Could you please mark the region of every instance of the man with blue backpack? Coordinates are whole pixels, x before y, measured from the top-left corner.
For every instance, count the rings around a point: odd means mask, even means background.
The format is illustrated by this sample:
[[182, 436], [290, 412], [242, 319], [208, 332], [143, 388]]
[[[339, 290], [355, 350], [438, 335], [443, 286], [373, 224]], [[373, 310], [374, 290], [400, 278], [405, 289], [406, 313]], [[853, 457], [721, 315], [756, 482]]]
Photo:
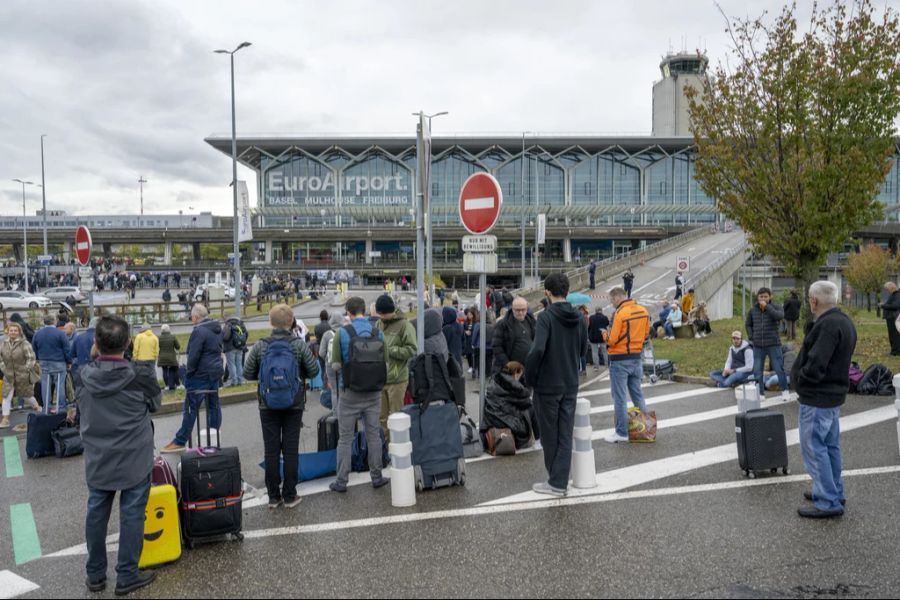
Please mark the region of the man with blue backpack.
[[[269, 311], [270, 322], [273, 328], [272, 335], [255, 344], [248, 354], [244, 367], [243, 375], [246, 380], [258, 381], [258, 400], [264, 441], [265, 477], [269, 500], [269, 508], [274, 509], [282, 504], [287, 508], [292, 508], [300, 504], [301, 498], [297, 496], [299, 443], [303, 412], [305, 408], [305, 380], [316, 376], [319, 372], [319, 364], [304, 340], [295, 336], [290, 330], [294, 317], [292, 309], [287, 304], [278, 304]], [[282, 455], [284, 463], [283, 488], [280, 465]]]
[[[366, 445], [370, 449], [382, 448], [382, 444], [379, 424], [382, 391], [387, 381], [387, 352], [382, 332], [375, 330], [365, 315], [366, 304], [364, 298], [350, 297], [345, 307], [352, 322], [335, 333], [331, 355], [333, 369], [339, 373], [342, 387], [338, 409], [339, 439], [337, 450], [337, 478], [329, 487], [334, 492], [345, 493], [351, 468], [352, 446], [356, 421], [361, 418], [365, 424]], [[389, 483], [389, 479], [382, 476], [382, 452], [368, 451], [369, 469], [373, 487], [380, 488]]]

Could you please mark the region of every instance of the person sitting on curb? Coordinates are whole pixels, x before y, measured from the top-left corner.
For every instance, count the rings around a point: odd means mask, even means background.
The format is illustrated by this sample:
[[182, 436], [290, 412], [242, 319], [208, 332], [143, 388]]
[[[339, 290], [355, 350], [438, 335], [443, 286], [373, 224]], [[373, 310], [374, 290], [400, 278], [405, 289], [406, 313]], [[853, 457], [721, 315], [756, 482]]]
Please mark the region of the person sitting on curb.
[[717, 384], [721, 388], [735, 387], [748, 381], [753, 376], [754, 360], [753, 348], [750, 343], [744, 341], [741, 331], [733, 331], [732, 337], [733, 344], [729, 351], [724, 370], [713, 371], [710, 376]]
[[[788, 383], [790, 386], [790, 373], [796, 360], [798, 353], [795, 349], [794, 344], [787, 342], [782, 347], [784, 366]], [[773, 371], [765, 371], [764, 376], [766, 383], [766, 389], [769, 391], [779, 391], [778, 375]]]
[[681, 308], [677, 302], [673, 302], [671, 306], [671, 311], [668, 316], [664, 328], [667, 336], [663, 339], [670, 340], [675, 340], [675, 334], [674, 329], [682, 327], [683, 315]]

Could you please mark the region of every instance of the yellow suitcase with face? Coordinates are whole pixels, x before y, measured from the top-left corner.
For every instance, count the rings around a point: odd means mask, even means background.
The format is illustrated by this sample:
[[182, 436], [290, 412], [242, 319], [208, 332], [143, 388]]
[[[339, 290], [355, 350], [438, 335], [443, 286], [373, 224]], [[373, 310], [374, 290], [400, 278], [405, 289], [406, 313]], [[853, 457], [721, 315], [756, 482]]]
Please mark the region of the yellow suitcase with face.
[[177, 492], [175, 487], [171, 485], [151, 486], [145, 514], [145, 519], [143, 548], [139, 562], [139, 568], [143, 568], [165, 564], [177, 560], [181, 555], [182, 551], [180, 526], [177, 501]]

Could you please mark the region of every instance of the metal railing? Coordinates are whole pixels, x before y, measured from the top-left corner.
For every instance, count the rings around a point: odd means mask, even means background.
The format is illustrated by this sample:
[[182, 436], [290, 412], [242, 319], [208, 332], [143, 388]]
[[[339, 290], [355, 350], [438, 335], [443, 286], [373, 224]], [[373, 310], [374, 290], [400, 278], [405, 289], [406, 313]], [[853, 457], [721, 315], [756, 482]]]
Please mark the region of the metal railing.
[[740, 245], [732, 249], [711, 264], [705, 267], [697, 273], [686, 279], [685, 286], [686, 289], [697, 288], [711, 276], [715, 274], [719, 269], [730, 261], [737, 255], [745, 252], [749, 246], [749, 242], [745, 238]]

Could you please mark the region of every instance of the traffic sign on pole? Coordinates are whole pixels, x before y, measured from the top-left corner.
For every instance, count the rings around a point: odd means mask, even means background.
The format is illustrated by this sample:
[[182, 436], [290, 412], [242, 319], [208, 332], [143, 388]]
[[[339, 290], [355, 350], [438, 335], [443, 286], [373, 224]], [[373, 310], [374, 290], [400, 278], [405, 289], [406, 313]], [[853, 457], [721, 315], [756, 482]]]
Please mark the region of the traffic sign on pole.
[[75, 249], [77, 259], [82, 266], [87, 265], [90, 261], [92, 246], [92, 239], [89, 229], [85, 226], [78, 226], [76, 233]]
[[690, 256], [684, 257], [677, 257], [676, 262], [676, 271], [683, 272], [688, 272], [690, 269]]
[[471, 234], [476, 235], [488, 233], [495, 225], [499, 217], [502, 204], [502, 190], [498, 181], [491, 174], [480, 172], [472, 175], [468, 178], [462, 187], [459, 199], [459, 213], [462, 224]]

